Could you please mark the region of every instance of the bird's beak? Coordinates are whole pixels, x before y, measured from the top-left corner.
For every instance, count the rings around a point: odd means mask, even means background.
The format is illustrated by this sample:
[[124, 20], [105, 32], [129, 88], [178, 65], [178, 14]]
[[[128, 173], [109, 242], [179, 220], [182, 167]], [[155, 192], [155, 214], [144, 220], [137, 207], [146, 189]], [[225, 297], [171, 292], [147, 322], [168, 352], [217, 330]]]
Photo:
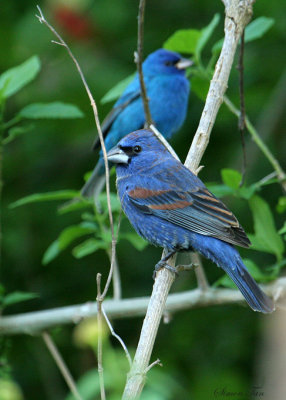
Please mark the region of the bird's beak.
[[128, 164], [129, 158], [129, 157], [120, 147], [116, 146], [112, 148], [107, 154], [108, 161], [110, 161], [116, 164]]
[[193, 61], [190, 60], [185, 58], [181, 58], [175, 65], [177, 69], [182, 70], [183, 70], [193, 65], [194, 64]]

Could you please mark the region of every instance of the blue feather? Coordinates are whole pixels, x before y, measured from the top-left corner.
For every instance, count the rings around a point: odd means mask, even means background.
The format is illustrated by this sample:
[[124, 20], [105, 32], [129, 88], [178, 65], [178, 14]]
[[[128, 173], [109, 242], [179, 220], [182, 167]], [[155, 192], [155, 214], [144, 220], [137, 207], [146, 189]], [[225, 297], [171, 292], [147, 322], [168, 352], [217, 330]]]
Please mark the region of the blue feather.
[[141, 130], [132, 133], [122, 139], [116, 147], [108, 153], [109, 159], [117, 163], [116, 167], [118, 192], [124, 212], [137, 232], [154, 245], [163, 247], [170, 251], [185, 251], [196, 250], [222, 268], [236, 285], [252, 309], [264, 313], [272, 312], [275, 308], [272, 300], [265, 295], [251, 276], [233, 244], [244, 247], [249, 247], [250, 242], [241, 226], [236, 218], [219, 199], [210, 193], [201, 180], [173, 157], [150, 130]]
[[[186, 117], [190, 86], [189, 82], [185, 75], [185, 68], [179, 70], [178, 66], [182, 58], [179, 54], [162, 49], [159, 49], [148, 56], [143, 64], [143, 73], [152, 119], [158, 130], [168, 139], [180, 129]], [[143, 128], [145, 123], [145, 119], [142, 100], [140, 94], [140, 87], [138, 74], [128, 86], [115, 104], [111, 112], [102, 123], [102, 128], [105, 139], [105, 144], [107, 151], [117, 144], [124, 136], [130, 132]], [[100, 152], [100, 158], [91, 177], [81, 191], [82, 195], [86, 197], [92, 197], [98, 190], [98, 186], [104, 173], [104, 166], [102, 152]], [[99, 143], [95, 143], [95, 147]]]

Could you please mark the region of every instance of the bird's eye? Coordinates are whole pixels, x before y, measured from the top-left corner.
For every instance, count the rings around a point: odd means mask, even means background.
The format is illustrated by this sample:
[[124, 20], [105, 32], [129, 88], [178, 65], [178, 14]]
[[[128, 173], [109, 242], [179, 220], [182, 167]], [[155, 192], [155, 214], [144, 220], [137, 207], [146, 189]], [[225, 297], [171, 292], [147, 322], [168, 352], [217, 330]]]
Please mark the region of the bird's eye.
[[171, 61], [166, 61], [165, 64], [167, 66], [173, 66], [177, 63], [176, 62], [175, 60]]
[[137, 145], [133, 147], [133, 152], [137, 154], [141, 152], [142, 149], [141, 146]]

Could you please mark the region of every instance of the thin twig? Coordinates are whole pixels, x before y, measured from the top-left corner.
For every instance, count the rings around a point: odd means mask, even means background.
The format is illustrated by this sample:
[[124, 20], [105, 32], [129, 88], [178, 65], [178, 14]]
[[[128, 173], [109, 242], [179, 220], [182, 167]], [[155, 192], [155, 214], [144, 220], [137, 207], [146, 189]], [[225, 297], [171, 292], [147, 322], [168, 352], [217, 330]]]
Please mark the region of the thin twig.
[[122, 295], [121, 282], [119, 266], [118, 261], [116, 256], [115, 255], [115, 260], [113, 274], [113, 297], [116, 301], [117, 300], [121, 299]]
[[137, 49], [137, 53], [135, 53], [135, 60], [139, 77], [140, 84], [141, 96], [143, 104], [146, 123], [149, 128], [152, 123], [152, 119], [149, 106], [149, 100], [148, 100], [146, 88], [144, 80], [142, 67], [143, 57], [143, 50], [144, 28], [144, 24], [145, 4], [145, 0], [140, 0], [139, 6], [138, 21], [138, 30]]
[[77, 400], [83, 400], [77, 389], [75, 382], [63, 359], [56, 346], [54, 342], [48, 332], [42, 332], [42, 337], [55, 362], [61, 372], [64, 379], [72, 393]]
[[163, 145], [164, 145], [173, 157], [179, 161], [180, 161], [179, 157], [178, 156], [174, 150], [168, 142], [164, 137], [152, 123], [150, 126], [150, 128]]
[[[43, 330], [68, 324], [77, 324], [83, 319], [95, 316], [97, 315], [97, 302], [90, 302], [88, 303], [25, 313], [8, 316], [2, 316], [0, 319], [0, 335], [9, 335], [22, 334], [33, 335]], [[245, 300], [239, 291], [234, 289], [216, 288], [211, 287], [204, 292], [200, 289], [195, 289], [178, 293], [171, 293], [168, 297], [166, 304], [165, 310], [173, 314], [180, 311], [227, 304], [245, 304]], [[150, 297], [138, 297], [118, 300], [108, 299], [104, 301], [104, 309], [109, 318], [116, 319], [124, 319], [145, 316]], [[282, 277], [273, 282], [261, 286], [264, 292], [273, 299], [277, 293], [286, 294], [286, 278]]]
[[197, 266], [195, 269], [195, 274], [197, 279], [198, 285], [198, 286], [201, 290], [205, 291], [209, 289], [209, 284], [205, 273], [203, 267], [201, 259], [201, 256], [196, 252], [192, 252], [191, 255], [192, 264], [197, 265]]
[[101, 285], [101, 275], [99, 272], [96, 279], [97, 283], [97, 306], [98, 314], [97, 312], [98, 330], [98, 344], [97, 348], [98, 368], [99, 380], [100, 386], [101, 400], [105, 400], [106, 399], [104, 383], [103, 365], [102, 360], [102, 325], [103, 327], [102, 320], [103, 320], [102, 315], [103, 317], [102, 310], [102, 306]]
[[102, 313], [104, 317], [112, 335], [113, 336], [119, 341], [126, 355], [130, 367], [131, 367], [132, 361], [131, 357], [127, 348], [127, 347], [121, 337], [115, 332], [109, 319], [102, 305]]
[[158, 365], [162, 367], [163, 365], [160, 360], [161, 359], [158, 359], [153, 362], [145, 369], [144, 373], [147, 374], [148, 371], [152, 369], [155, 365]]
[[238, 128], [240, 132], [241, 141], [242, 147], [243, 158], [242, 167], [242, 176], [240, 184], [240, 187], [243, 186], [245, 180], [246, 166], [246, 157], [245, 134], [245, 120], [246, 114], [245, 107], [244, 84], [244, 29], [241, 36], [241, 41], [239, 55], [239, 61], [238, 65], [239, 75], [239, 86], [240, 108], [240, 114], [238, 124]]
[[115, 261], [116, 253], [116, 241], [114, 231], [114, 227], [110, 196], [110, 175], [108, 165], [107, 154], [103, 135], [100, 124], [97, 107], [80, 66], [76, 58], [73, 54], [69, 47], [66, 43], [54, 28], [48, 22], [45, 18], [39, 6], [37, 6], [40, 16], [36, 15], [40, 23], [44, 23], [59, 40], [59, 42], [55, 42], [66, 48], [67, 51], [74, 63], [75, 64], [92, 106], [95, 121], [102, 149], [105, 167], [106, 186], [106, 190], [108, 210], [112, 241], [111, 260], [111, 264], [109, 273], [102, 296], [104, 298], [108, 290], [112, 278]]
[[[279, 163], [265, 143], [264, 143], [259, 134], [248, 118], [247, 115], [245, 119], [246, 127], [252, 138], [264, 155], [268, 160], [277, 174], [277, 177], [284, 191], [286, 191], [286, 174]], [[239, 118], [240, 112], [230, 100], [227, 96], [224, 96], [224, 102], [230, 111]]]

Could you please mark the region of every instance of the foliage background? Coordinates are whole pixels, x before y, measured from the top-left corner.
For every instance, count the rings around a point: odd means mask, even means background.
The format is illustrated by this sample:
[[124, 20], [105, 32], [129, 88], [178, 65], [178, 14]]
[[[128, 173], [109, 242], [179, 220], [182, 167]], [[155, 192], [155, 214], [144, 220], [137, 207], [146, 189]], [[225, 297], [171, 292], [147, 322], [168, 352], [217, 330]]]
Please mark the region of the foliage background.
[[[4, 182], [2, 210], [3, 242], [3, 257], [1, 278], [7, 293], [18, 290], [39, 293], [39, 298], [8, 307], [5, 315], [87, 302], [96, 298], [96, 272], [102, 272], [106, 277], [109, 266], [108, 258], [103, 250], [77, 261], [67, 250], [45, 267], [41, 263], [43, 253], [64, 227], [78, 222], [78, 214], [69, 214], [58, 217], [56, 203], [37, 203], [14, 209], [8, 209], [10, 203], [29, 194], [64, 189], [79, 189], [83, 182], [82, 175], [93, 167], [96, 157], [90, 150], [96, 131], [90, 106], [75, 68], [63, 49], [50, 43], [52, 34], [35, 19], [36, 5], [34, 1], [7, 0], [1, 3], [0, 26], [0, 72], [19, 64], [36, 53], [43, 63], [40, 75], [28, 86], [7, 102], [5, 114], [7, 120], [28, 103], [59, 100], [76, 104], [85, 114], [85, 118], [72, 120], [38, 120], [32, 131], [20, 137], [5, 148], [3, 171]], [[216, 389], [226, 388], [247, 392], [253, 384], [264, 384], [256, 379], [258, 354], [261, 350], [263, 322], [268, 318], [254, 313], [248, 308], [237, 306], [222, 306], [181, 312], [173, 316], [169, 324], [161, 326], [152, 358], [160, 358], [164, 366], [162, 374], [151, 371], [158, 386], [150, 399], [184, 398], [211, 399]], [[124, 2], [91, 0], [79, 1], [46, 0], [38, 2], [51, 22], [63, 33], [79, 60], [98, 105], [101, 120], [111, 108], [111, 104], [100, 105], [99, 100], [112, 86], [134, 71], [133, 52], [136, 48], [137, 14], [137, 2], [128, 0]], [[262, 39], [248, 44], [245, 51], [245, 84], [247, 113], [263, 135], [267, 134], [266, 142], [285, 168], [285, 113], [278, 110], [283, 98], [277, 100], [277, 91], [284, 82], [280, 80], [285, 71], [285, 27], [281, 0], [270, 3], [259, 1], [254, 5], [254, 17], [267, 16], [275, 19], [275, 24]], [[2, 354], [2, 376], [9, 376], [20, 385], [24, 399], [50, 399], [63, 399], [67, 394], [67, 389], [40, 337], [19, 336], [1, 340]], [[163, 42], [178, 29], [201, 28], [208, 24], [216, 12], [223, 13], [223, 6], [219, 1], [172, 0], [147, 2], [145, 25], [145, 55], [162, 46]], [[242, 154], [236, 118], [222, 105], [212, 134], [212, 138], [203, 160], [205, 167], [199, 175], [204, 182], [221, 182], [220, 171], [223, 167], [240, 169]], [[117, 249], [124, 297], [149, 296], [152, 286], [152, 269], [161, 251], [149, 246], [141, 253], [125, 241], [121, 241]], [[90, 348], [82, 349], [74, 342], [74, 326], [54, 329], [53, 335], [76, 380], [96, 366], [96, 356]], [[199, 120], [203, 103], [192, 93], [186, 123], [171, 144], [183, 160]], [[247, 136], [248, 169], [246, 178], [249, 183], [257, 181], [273, 170]], [[114, 327], [130, 349], [135, 348], [142, 323], [141, 317], [114, 322]], [[249, 209], [245, 201], [230, 197], [225, 200], [248, 232], [253, 232], [253, 223]], [[282, 191], [278, 184], [264, 187], [262, 194], [273, 210]], [[243, 256], [251, 255], [260, 267], [274, 262], [273, 256], [251, 250], [240, 250]], [[185, 290], [196, 285], [194, 274], [189, 273], [178, 278], [172, 291]], [[227, 95], [238, 105], [238, 73], [233, 67]], [[117, 343], [111, 340], [112, 347], [106, 343], [106, 353], [118, 360], [123, 357]], [[211, 283], [223, 274], [211, 264], [204, 262], [208, 277]], [[81, 32], [77, 31], [70, 21], [65, 3], [84, 28]], [[223, 17], [221, 19], [211, 45], [223, 35]], [[267, 132], [271, 118], [278, 112], [278, 117], [271, 131]], [[119, 366], [111, 376], [123, 375]], [[278, 228], [282, 226], [281, 216], [276, 214]], [[169, 391], [163, 395], [165, 385], [170, 385]], [[205, 52], [208, 61], [208, 47]]]

